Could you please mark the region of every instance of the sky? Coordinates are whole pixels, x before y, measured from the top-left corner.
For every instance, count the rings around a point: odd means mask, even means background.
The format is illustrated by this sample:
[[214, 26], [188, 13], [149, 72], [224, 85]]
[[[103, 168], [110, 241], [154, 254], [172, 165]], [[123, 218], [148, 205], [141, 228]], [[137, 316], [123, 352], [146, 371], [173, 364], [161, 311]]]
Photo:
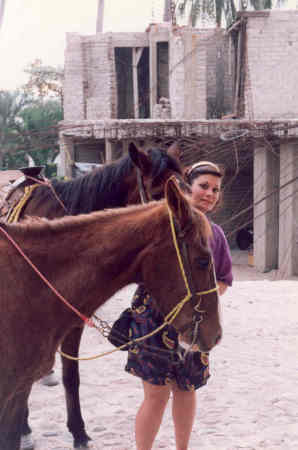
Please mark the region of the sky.
[[[97, 0], [6, 0], [3, 21], [0, 30], [0, 89], [15, 89], [25, 83], [29, 77], [24, 72], [24, 68], [36, 59], [41, 59], [44, 65], [63, 66], [64, 62], [65, 38], [67, 32], [77, 32], [81, 34], [92, 35], [96, 32]], [[105, 0], [104, 31], [144, 31], [147, 25], [155, 19], [160, 19], [162, 15], [162, 8], [163, 0]]]

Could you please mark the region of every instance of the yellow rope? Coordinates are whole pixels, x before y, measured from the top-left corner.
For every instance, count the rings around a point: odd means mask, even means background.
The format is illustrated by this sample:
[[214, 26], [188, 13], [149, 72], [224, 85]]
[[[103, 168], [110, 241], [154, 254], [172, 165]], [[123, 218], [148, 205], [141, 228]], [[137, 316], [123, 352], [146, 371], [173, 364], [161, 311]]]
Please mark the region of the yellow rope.
[[24, 190], [24, 195], [13, 209], [9, 215], [7, 222], [8, 223], [18, 222], [19, 218], [20, 215], [23, 209], [30, 197], [35, 188], [39, 186], [39, 184], [33, 184], [35, 185], [26, 186]]
[[[70, 355], [66, 354], [60, 350], [57, 350], [62, 356], [68, 359], [76, 361], [85, 361], [97, 359], [128, 347], [134, 343], [140, 342], [154, 335], [160, 331], [166, 326], [171, 324], [177, 316], [187, 301], [189, 301], [192, 296], [186, 275], [177, 239], [172, 212], [167, 204], [170, 221], [171, 230], [174, 244], [180, 268], [185, 285], [186, 286], [187, 294], [167, 315], [164, 319], [164, 322], [158, 327], [151, 332], [145, 335], [138, 338], [132, 340], [112, 350], [108, 351], [89, 357], [74, 357]], [[214, 288], [196, 293], [199, 296], [208, 294], [217, 291], [220, 287], [216, 286]]]

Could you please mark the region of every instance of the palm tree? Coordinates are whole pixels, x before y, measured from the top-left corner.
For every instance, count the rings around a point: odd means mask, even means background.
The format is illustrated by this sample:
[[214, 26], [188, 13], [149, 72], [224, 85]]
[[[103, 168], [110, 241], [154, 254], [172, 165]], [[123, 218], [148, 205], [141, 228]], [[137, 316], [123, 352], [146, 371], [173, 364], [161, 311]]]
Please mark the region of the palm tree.
[[[223, 16], [228, 27], [236, 18], [237, 8], [236, 10], [235, 0], [210, 0], [179, 0], [177, 3], [177, 9], [180, 17], [185, 17], [186, 12], [189, 10], [188, 22], [190, 26], [195, 26], [200, 18], [205, 17], [209, 18], [209, 20], [215, 19], [216, 25], [221, 27]], [[255, 10], [272, 9], [275, 2], [277, 7], [285, 2], [285, 0], [267, 0], [241, 0], [240, 5], [241, 3], [240, 9], [251, 9]]]
[[[210, 20], [214, 20], [215, 16], [214, 0], [180, 0], [177, 4], [177, 8], [178, 14], [181, 18], [185, 17], [188, 13], [188, 26], [196, 26], [199, 19], [206, 17]], [[224, 1], [222, 0], [215, 0], [215, 3]]]
[[102, 33], [103, 31], [104, 13], [105, 0], [98, 0], [98, 9], [97, 14], [96, 29], [96, 33]]
[[271, 9], [273, 8], [273, 4], [272, 0], [250, 0], [251, 5], [252, 5], [255, 10]]
[[171, 22], [171, 11], [172, 1], [170, 0], [165, 0], [164, 6], [163, 21], [166, 22]]

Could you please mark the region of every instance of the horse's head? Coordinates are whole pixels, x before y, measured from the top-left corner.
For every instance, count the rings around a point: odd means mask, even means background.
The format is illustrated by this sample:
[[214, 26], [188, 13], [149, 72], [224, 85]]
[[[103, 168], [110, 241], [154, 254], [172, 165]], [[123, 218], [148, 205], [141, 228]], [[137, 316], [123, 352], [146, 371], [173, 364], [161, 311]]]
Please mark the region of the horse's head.
[[164, 191], [167, 180], [173, 175], [180, 178], [182, 181], [183, 173], [181, 165], [179, 161], [180, 149], [177, 143], [175, 143], [166, 150], [155, 148], [145, 150], [137, 148], [134, 143], [131, 143], [129, 147], [129, 155], [135, 167], [135, 172], [136, 178], [134, 181], [135, 189], [132, 189], [127, 202], [129, 204], [144, 203], [153, 200], [158, 200], [164, 197]]
[[155, 254], [155, 259], [151, 261], [151, 272], [153, 267], [153, 274], [145, 273], [150, 278], [152, 289], [146, 284], [149, 290], [156, 299], [157, 305], [167, 320], [172, 320], [172, 324], [178, 332], [181, 340], [190, 345], [196, 345], [202, 352], [208, 352], [219, 342], [222, 332], [219, 313], [219, 301], [212, 257], [208, 242], [212, 232], [210, 225], [203, 213], [191, 207], [190, 203], [178, 186], [177, 181], [170, 179], [166, 186], [166, 203], [168, 207], [167, 227], [163, 225], [159, 244], [151, 243], [159, 246]]

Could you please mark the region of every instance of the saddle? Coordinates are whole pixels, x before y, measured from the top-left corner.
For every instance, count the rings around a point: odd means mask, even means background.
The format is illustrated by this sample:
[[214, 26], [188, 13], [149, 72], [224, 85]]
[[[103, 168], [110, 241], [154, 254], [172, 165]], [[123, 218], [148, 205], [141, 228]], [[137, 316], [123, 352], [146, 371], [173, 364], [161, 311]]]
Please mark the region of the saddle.
[[0, 221], [17, 221], [18, 215], [15, 220], [9, 220], [12, 213], [24, 196], [26, 187], [35, 185], [37, 180], [44, 181], [41, 173], [43, 169], [43, 166], [37, 166], [35, 167], [27, 167], [15, 170], [0, 171]]

